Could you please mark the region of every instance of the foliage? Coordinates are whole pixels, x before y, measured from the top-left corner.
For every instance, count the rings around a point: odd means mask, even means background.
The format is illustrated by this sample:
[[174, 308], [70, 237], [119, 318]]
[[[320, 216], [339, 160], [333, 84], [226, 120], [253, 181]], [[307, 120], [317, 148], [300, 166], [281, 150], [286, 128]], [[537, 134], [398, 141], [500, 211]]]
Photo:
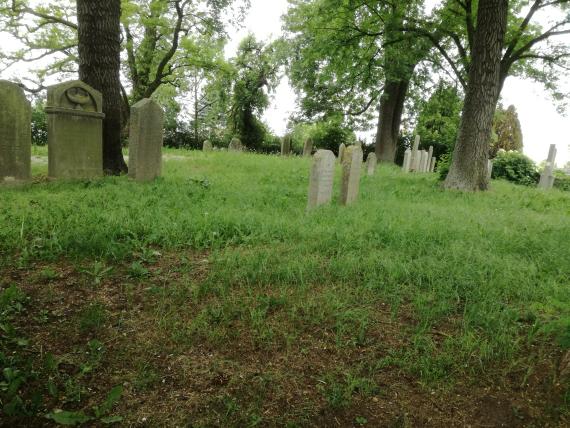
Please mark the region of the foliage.
[[298, 153], [302, 153], [305, 141], [308, 139], [313, 139], [313, 147], [316, 149], [323, 149], [330, 150], [337, 154], [340, 144], [350, 145], [356, 143], [356, 136], [353, 130], [343, 124], [342, 118], [338, 117], [332, 117], [327, 120], [323, 120], [313, 123], [300, 123], [294, 126], [292, 134], [294, 148]]
[[40, 146], [45, 146], [48, 144], [47, 121], [47, 115], [44, 108], [45, 107], [43, 103], [38, 100], [34, 105], [32, 109], [31, 134], [32, 132], [32, 144]]
[[493, 128], [493, 135], [490, 147], [490, 157], [495, 158], [499, 150], [510, 151], [522, 151], [523, 147], [523, 138], [521, 126], [516, 109], [512, 104], [506, 110], [501, 106], [498, 107], [495, 113]]
[[437, 171], [439, 179], [439, 180], [443, 181], [446, 179], [450, 169], [452, 161], [452, 153], [447, 153], [449, 154], [442, 155], [437, 164]]
[[564, 191], [569, 191], [570, 193], [570, 175], [567, 174], [563, 172], [557, 172], [559, 171], [555, 172], [555, 178], [554, 187]]
[[520, 152], [512, 151], [499, 151], [493, 162], [493, 178], [501, 178], [519, 184], [530, 186], [536, 185], [540, 177], [536, 165], [532, 160]]
[[442, 81], [440, 81], [435, 90], [428, 100], [423, 102], [420, 108], [416, 130], [416, 134], [421, 136], [421, 147], [426, 148], [430, 146], [434, 146], [434, 154], [438, 159], [445, 154], [452, 153], [455, 146], [463, 104], [463, 100], [457, 87], [449, 85]]

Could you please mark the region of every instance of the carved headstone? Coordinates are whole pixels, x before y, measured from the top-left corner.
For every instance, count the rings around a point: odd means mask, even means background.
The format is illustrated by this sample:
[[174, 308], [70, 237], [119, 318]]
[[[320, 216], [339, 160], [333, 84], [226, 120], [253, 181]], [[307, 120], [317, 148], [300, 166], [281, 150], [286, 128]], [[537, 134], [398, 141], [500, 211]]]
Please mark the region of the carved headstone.
[[24, 181], [31, 178], [31, 107], [29, 102], [26, 98], [22, 89], [17, 85], [8, 81], [0, 80], [0, 183], [4, 181]]
[[313, 163], [311, 171], [308, 196], [308, 204], [307, 209], [310, 210], [315, 208], [321, 205], [330, 203], [332, 197], [334, 177], [334, 172], [336, 161], [336, 159], [333, 152], [328, 150], [318, 150], [313, 159]]
[[213, 145], [209, 140], [205, 140], [203, 143], [203, 151], [206, 152], [210, 152], [214, 150]]
[[102, 128], [104, 115], [102, 111], [102, 94], [81, 81], [73, 81], [56, 85], [48, 88], [48, 92], [46, 112], [48, 116], [48, 175], [53, 178], [67, 178], [78, 179], [99, 177], [103, 175]]
[[368, 155], [366, 163], [367, 169], [367, 175], [372, 177], [375, 173], [377, 165], [377, 157], [375, 153], [376, 152], [372, 152]]
[[230, 142], [229, 146], [228, 147], [228, 151], [235, 152], [239, 152], [243, 151], [243, 146], [240, 139], [236, 137], [234, 137]]
[[303, 156], [305, 157], [309, 157], [312, 155], [313, 147], [313, 141], [311, 138], [307, 138], [304, 144]]
[[420, 166], [421, 158], [420, 160], [421, 155], [419, 151], [419, 146], [421, 139], [419, 135], [416, 135], [414, 145], [412, 151], [410, 169], [414, 172], [418, 172]]
[[162, 153], [163, 139], [164, 113], [161, 107], [154, 101], [150, 99], [143, 99], [132, 106], [130, 120], [129, 147], [129, 177], [139, 181], [150, 181], [160, 176], [162, 168]]
[[344, 154], [346, 150], [346, 145], [343, 143], [341, 143], [339, 147], [339, 151], [338, 152], [339, 154], [338, 159], [339, 163], [343, 164], [342, 163], [342, 159], [343, 161]]
[[555, 180], [554, 173], [557, 151], [556, 144], [551, 144], [547, 161], [544, 170], [541, 175], [538, 187], [542, 189], [547, 190], [552, 189]]
[[341, 196], [340, 201], [342, 205], [349, 205], [357, 200], [359, 192], [361, 169], [363, 162], [363, 150], [356, 146], [351, 146], [346, 149], [342, 163], [342, 168], [343, 170], [342, 177]]
[[412, 153], [411, 149], [407, 149], [405, 152], [402, 170], [403, 170], [404, 173], [409, 173], [411, 168]]
[[291, 147], [292, 139], [290, 135], [287, 135], [282, 138], [281, 145], [281, 155], [284, 156], [289, 156], [291, 153]]

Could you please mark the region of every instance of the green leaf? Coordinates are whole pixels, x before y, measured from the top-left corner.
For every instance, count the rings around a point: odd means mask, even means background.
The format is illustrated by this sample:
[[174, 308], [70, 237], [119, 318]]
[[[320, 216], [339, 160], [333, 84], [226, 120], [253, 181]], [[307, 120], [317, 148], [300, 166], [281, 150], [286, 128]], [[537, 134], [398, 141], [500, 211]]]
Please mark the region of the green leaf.
[[100, 419], [100, 422], [104, 424], [111, 424], [120, 422], [124, 419], [120, 416], [109, 416]]
[[76, 412], [64, 411], [60, 411], [56, 410], [53, 412], [48, 414], [47, 418], [51, 419], [57, 423], [61, 425], [73, 426], [85, 423], [93, 419], [81, 411]]

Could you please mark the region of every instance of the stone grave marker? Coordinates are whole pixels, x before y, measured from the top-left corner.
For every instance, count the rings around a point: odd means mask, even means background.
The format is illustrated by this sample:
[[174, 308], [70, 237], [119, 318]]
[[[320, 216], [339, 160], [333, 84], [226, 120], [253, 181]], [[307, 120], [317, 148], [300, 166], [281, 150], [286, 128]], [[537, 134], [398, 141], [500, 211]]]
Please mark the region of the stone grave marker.
[[348, 205], [353, 203], [357, 200], [359, 192], [361, 169], [363, 162], [363, 150], [356, 146], [351, 146], [346, 149], [342, 163], [342, 168], [343, 172], [342, 175], [341, 196], [340, 201], [342, 205]]
[[335, 166], [336, 162], [336, 159], [333, 152], [328, 150], [318, 150], [313, 159], [313, 164], [311, 170], [308, 197], [308, 204], [307, 209], [310, 210], [315, 208], [321, 205], [330, 203], [332, 199]]
[[80, 80], [62, 83], [48, 88], [46, 112], [48, 116], [48, 175], [52, 178], [81, 179], [101, 177], [103, 173], [103, 157], [102, 138], [103, 120], [105, 116], [102, 111], [102, 94]]
[[228, 147], [228, 151], [235, 152], [239, 152], [243, 151], [243, 146], [240, 139], [236, 137], [234, 137], [230, 142], [229, 146]]
[[368, 155], [366, 163], [367, 169], [367, 175], [372, 177], [375, 173], [377, 165], [377, 157], [375, 153], [376, 152], [372, 152]]
[[411, 168], [412, 153], [411, 149], [407, 149], [405, 152], [404, 158], [403, 165], [402, 169], [404, 173], [409, 173]]
[[304, 144], [303, 156], [305, 157], [309, 157], [312, 155], [313, 147], [313, 141], [311, 138], [307, 138]]
[[282, 138], [281, 145], [281, 155], [284, 156], [289, 156], [291, 153], [291, 147], [292, 139], [290, 135], [287, 135]]
[[203, 152], [210, 152], [214, 150], [213, 144], [209, 140], [205, 140], [203, 143]]
[[339, 163], [343, 164], [342, 163], [342, 159], [343, 161], [344, 154], [346, 150], [346, 145], [343, 143], [341, 143], [339, 147], [339, 151], [338, 152], [339, 154], [338, 159]]
[[435, 172], [436, 163], [437, 161], [436, 157], [432, 157], [430, 163], [430, 172]]
[[31, 106], [22, 89], [17, 85], [8, 81], [0, 80], [0, 183], [24, 181], [31, 179]]
[[554, 175], [554, 171], [557, 152], [556, 144], [551, 144], [548, 157], [544, 170], [541, 175], [538, 187], [544, 190], [548, 190], [553, 188], [555, 178]]

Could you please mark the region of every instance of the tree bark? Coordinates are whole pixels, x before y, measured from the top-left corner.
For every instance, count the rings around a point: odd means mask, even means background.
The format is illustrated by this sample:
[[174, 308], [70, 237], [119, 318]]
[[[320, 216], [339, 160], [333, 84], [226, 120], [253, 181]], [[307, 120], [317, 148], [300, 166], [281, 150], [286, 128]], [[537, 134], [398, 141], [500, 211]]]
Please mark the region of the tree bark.
[[494, 114], [503, 81], [501, 77], [501, 58], [507, 24], [508, 8], [508, 0], [479, 0], [477, 27], [475, 33], [472, 58], [464, 107], [456, 146], [453, 155], [452, 165], [444, 184], [445, 188], [468, 191], [487, 190], [489, 183], [487, 169], [489, 148]]
[[398, 81], [387, 81], [381, 98], [375, 149], [376, 154], [379, 161], [384, 162], [394, 163], [396, 154], [404, 105], [409, 86], [409, 80], [402, 80]]
[[79, 78], [103, 94], [103, 111], [106, 116], [103, 122], [103, 166], [106, 174], [118, 175], [127, 171], [127, 167], [123, 158], [121, 148], [122, 99], [120, 76], [120, 54], [121, 50], [120, 31], [121, 0], [77, 0], [78, 37], [79, 47]]

